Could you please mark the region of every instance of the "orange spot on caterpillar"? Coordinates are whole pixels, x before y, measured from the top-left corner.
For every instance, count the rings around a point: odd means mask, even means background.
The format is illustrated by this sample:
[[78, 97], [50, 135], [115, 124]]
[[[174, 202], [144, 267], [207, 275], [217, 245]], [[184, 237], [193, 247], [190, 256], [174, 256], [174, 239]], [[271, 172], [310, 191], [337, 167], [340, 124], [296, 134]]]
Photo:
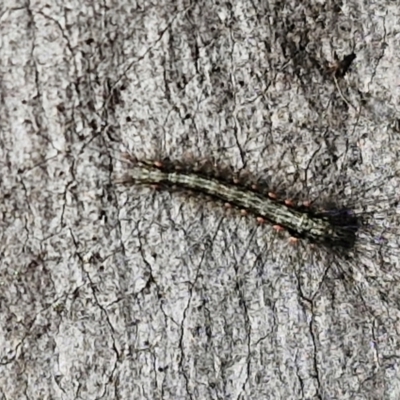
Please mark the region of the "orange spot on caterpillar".
[[294, 202], [290, 199], [286, 199], [284, 202], [287, 206], [292, 207], [294, 206]]
[[303, 206], [307, 207], [311, 207], [312, 203], [311, 201], [303, 201]]
[[155, 161], [154, 161], [153, 165], [158, 168], [162, 168], [163, 167], [163, 163], [161, 161], [157, 160]]
[[248, 211], [245, 209], [241, 209], [240, 211], [241, 215], [246, 216], [248, 215]]
[[299, 243], [299, 238], [294, 237], [290, 237], [289, 239], [289, 243], [292, 245], [295, 245]]
[[255, 190], [256, 192], [258, 190], [258, 186], [256, 184], [252, 184], [254, 185], [251, 185], [251, 189]]
[[232, 204], [231, 204], [227, 202], [225, 203], [224, 204], [225, 208], [231, 209], [232, 208], [233, 208]]
[[272, 192], [268, 192], [268, 197], [272, 199], [277, 199], [277, 195], [276, 194]]
[[273, 229], [278, 232], [281, 232], [285, 230], [285, 228], [279, 225], [273, 225]]
[[266, 221], [264, 218], [259, 216], [259, 217], [256, 218], [256, 221], [260, 224], [264, 224]]

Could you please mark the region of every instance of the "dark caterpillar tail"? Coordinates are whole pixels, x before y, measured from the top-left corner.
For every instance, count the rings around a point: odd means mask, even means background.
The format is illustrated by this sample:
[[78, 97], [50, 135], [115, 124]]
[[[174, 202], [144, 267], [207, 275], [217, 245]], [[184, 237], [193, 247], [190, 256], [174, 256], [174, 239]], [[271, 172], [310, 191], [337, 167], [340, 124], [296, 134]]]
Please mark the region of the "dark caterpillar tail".
[[330, 210], [326, 210], [315, 215], [318, 218], [324, 218], [329, 220], [333, 230], [333, 234], [329, 237], [325, 237], [323, 244], [329, 247], [347, 249], [351, 249], [355, 246], [357, 239], [357, 234], [363, 223], [362, 218], [349, 209], [334, 209]]

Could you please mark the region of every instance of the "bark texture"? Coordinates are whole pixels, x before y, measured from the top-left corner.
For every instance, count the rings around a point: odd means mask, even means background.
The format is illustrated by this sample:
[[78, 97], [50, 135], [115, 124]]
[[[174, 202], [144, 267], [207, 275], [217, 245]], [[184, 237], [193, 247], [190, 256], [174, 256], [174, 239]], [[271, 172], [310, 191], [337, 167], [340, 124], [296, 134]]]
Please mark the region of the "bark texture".
[[[398, 399], [400, 395], [400, 298], [396, 196], [399, 191], [400, 1], [273, 1], [110, 1], [2, 0], [0, 10], [0, 399], [342, 399]], [[140, 159], [208, 160], [259, 176], [282, 195], [324, 203], [348, 203], [375, 216], [370, 229], [385, 236], [384, 246], [366, 242], [357, 255], [346, 256], [309, 248], [304, 242], [292, 248], [286, 237], [203, 198], [120, 185], [115, 182], [128, 166], [121, 157], [126, 151]]]

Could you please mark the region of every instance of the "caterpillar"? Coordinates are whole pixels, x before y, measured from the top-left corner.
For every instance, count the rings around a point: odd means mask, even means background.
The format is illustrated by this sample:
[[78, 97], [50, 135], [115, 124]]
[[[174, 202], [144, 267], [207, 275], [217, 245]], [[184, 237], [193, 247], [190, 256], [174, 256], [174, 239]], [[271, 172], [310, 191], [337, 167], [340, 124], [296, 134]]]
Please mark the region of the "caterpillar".
[[304, 238], [313, 243], [320, 244], [331, 248], [348, 250], [354, 247], [357, 237], [357, 232], [364, 222], [349, 209], [316, 210], [307, 205], [296, 205], [289, 201], [280, 201], [271, 193], [266, 195], [255, 188], [246, 186], [234, 180], [229, 180], [219, 177], [211, 177], [200, 170], [191, 171], [164, 161], [143, 161], [134, 163], [121, 181], [125, 184], [142, 184], [158, 186], [166, 186], [189, 190], [203, 194], [219, 200], [253, 215], [260, 220], [268, 220], [278, 229], [285, 229], [295, 238]]

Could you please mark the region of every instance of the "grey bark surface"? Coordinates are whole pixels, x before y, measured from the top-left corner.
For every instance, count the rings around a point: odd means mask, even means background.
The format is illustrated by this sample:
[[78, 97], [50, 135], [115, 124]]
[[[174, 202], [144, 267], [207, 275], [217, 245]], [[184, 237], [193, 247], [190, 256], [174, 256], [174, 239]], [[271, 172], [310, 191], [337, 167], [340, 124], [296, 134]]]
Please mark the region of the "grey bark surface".
[[[399, 191], [400, 1], [244, 1], [240, 2], [184, 1], [4, 1], [0, 10], [0, 399], [400, 399], [400, 297], [398, 249], [398, 209], [393, 201]], [[348, 204], [375, 216], [370, 229], [386, 238], [383, 245], [366, 242], [351, 256], [311, 248], [306, 242], [291, 247], [287, 237], [204, 198], [137, 187], [124, 187], [116, 182], [128, 167], [122, 156], [126, 151], [139, 159], [208, 160], [262, 177], [279, 193], [303, 200]], [[345, 77], [334, 76], [327, 65], [354, 52], [357, 56]]]

